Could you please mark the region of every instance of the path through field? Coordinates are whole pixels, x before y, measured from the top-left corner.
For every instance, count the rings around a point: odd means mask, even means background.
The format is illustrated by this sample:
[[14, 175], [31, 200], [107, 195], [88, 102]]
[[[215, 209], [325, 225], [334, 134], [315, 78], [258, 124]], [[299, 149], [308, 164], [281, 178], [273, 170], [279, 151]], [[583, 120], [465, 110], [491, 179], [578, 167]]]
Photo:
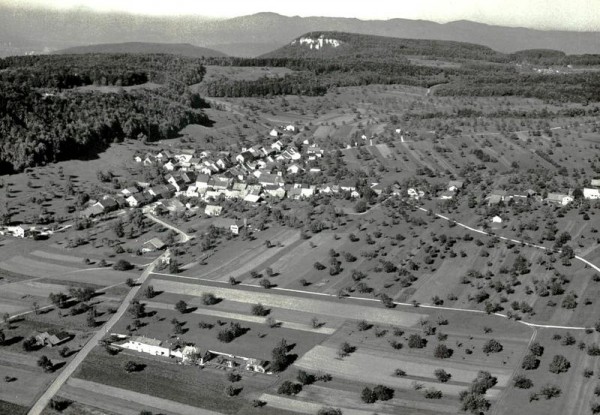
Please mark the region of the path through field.
[[116, 312], [111, 317], [88, 341], [76, 355], [70, 363], [65, 366], [57, 377], [44, 393], [31, 408], [27, 415], [40, 415], [51, 400], [63, 385], [98, 343], [103, 338], [125, 313], [131, 302], [140, 289], [142, 285], [154, 269], [154, 268], [162, 259], [170, 254], [168, 248], [163, 254], [151, 263], [137, 280], [138, 284], [131, 289]]

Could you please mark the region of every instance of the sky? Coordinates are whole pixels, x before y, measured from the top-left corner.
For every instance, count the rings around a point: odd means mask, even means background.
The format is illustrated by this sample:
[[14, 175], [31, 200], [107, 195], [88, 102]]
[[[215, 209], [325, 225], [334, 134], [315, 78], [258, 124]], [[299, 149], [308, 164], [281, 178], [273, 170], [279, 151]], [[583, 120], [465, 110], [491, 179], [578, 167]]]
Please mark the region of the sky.
[[519, 26], [543, 29], [554, 29], [600, 31], [600, 0], [368, 0], [344, 0], [211, 0], [0, 0], [0, 4], [59, 9], [83, 8], [101, 12], [124, 12], [157, 16], [196, 15], [222, 18], [240, 16], [261, 12], [273, 12], [289, 16], [315, 16], [354, 17], [362, 19], [382, 19], [401, 18], [430, 20], [442, 23], [450, 21], [467, 19], [478, 22], [508, 26]]

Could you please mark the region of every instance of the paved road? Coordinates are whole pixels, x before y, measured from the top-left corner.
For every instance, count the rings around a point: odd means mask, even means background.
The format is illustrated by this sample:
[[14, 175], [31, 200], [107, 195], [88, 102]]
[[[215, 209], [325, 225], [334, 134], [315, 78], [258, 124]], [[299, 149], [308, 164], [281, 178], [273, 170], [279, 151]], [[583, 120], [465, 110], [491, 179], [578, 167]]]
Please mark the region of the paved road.
[[172, 225], [168, 223], [163, 221], [160, 219], [149, 213], [146, 213], [145, 216], [169, 229], [173, 230], [179, 234], [181, 238], [180, 242], [183, 243], [187, 242], [191, 239], [194, 237], [187, 234], [183, 231]]
[[147, 278], [153, 271], [158, 262], [168, 255], [169, 251], [167, 250], [149, 265], [137, 280], [137, 285], [132, 288], [123, 301], [116, 313], [105, 323], [101, 329], [96, 332], [76, 355], [70, 363], [64, 367], [57, 377], [43, 394], [36, 402], [29, 411], [28, 415], [40, 415], [50, 401], [82, 362], [103, 337], [107, 334], [117, 321], [121, 318]]

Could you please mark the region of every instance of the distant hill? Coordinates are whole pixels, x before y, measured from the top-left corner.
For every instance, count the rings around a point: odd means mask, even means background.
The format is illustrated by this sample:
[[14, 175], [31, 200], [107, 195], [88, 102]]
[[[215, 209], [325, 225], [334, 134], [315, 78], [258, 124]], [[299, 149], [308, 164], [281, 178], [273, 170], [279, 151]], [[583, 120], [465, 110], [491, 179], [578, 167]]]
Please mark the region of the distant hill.
[[341, 58], [356, 58], [362, 60], [386, 60], [403, 56], [423, 56], [441, 58], [466, 59], [474, 59], [490, 61], [499, 61], [506, 60], [506, 55], [484, 46], [462, 42], [416, 39], [408, 39], [340, 32], [310, 32], [295, 39], [286, 46], [261, 56], [263, 58], [291, 58], [295, 59], [312, 58], [322, 58], [326, 59]]
[[127, 43], [104, 44], [100, 44], [85, 46], [80, 46], [64, 49], [54, 52], [56, 54], [72, 54], [101, 53], [112, 54], [116, 53], [137, 54], [170, 54], [179, 55], [196, 58], [207, 57], [222, 57], [227, 56], [223, 53], [212, 49], [204, 48], [188, 44], [149, 43], [143, 42], [125, 42]]
[[364, 20], [345, 18], [283, 16], [275, 13], [261, 13], [229, 19], [216, 20], [193, 16], [175, 17], [154, 17], [116, 13], [95, 13], [81, 9], [68, 11], [32, 9], [18, 9], [0, 5], [0, 57], [10, 54], [41, 53], [86, 44], [129, 42], [148, 42], [187, 43], [218, 50], [232, 56], [258, 56], [283, 46], [305, 33], [320, 31], [334, 31], [413, 39], [445, 40], [480, 44], [504, 53], [512, 53], [520, 50], [555, 49], [569, 54], [600, 53], [600, 32], [547, 31], [489, 25], [467, 21], [459, 21], [442, 24], [428, 21], [400, 19], [382, 20]]

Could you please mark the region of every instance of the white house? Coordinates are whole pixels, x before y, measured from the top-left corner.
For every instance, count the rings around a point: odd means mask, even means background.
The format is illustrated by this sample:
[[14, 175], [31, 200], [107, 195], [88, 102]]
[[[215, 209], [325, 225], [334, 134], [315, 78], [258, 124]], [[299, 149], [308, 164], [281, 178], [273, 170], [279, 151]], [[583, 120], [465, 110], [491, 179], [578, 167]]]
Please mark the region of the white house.
[[301, 171], [304, 170], [297, 164], [292, 164], [287, 168], [287, 172], [291, 174], [296, 174]]
[[221, 206], [215, 205], [207, 205], [204, 213], [209, 216], [217, 216], [221, 215], [223, 209]]
[[418, 200], [420, 198], [424, 197], [424, 192], [420, 190], [412, 188], [407, 189], [407, 193], [410, 198]]
[[553, 193], [549, 193], [546, 199], [548, 202], [560, 204], [564, 206], [565, 206], [572, 202], [574, 199], [573, 197], [565, 194]]
[[138, 352], [145, 353], [157, 356], [164, 356], [168, 357], [171, 355], [171, 351], [169, 347], [165, 347], [162, 345], [162, 341], [155, 339], [148, 338], [143, 336], [136, 336], [130, 338], [125, 342], [121, 344], [115, 344], [115, 345], [125, 349], [133, 350]]
[[441, 193], [440, 198], [440, 199], [445, 200], [449, 200], [453, 199], [454, 195], [455, 195], [454, 191], [445, 191]]
[[495, 216], [492, 218], [492, 222], [495, 223], [502, 223], [502, 218], [499, 216]]
[[294, 125], [288, 125], [285, 127], [285, 131], [291, 132], [295, 132], [296, 128]]
[[169, 161], [163, 165], [163, 168], [168, 171], [174, 171], [176, 169], [177, 165], [170, 161]]
[[586, 199], [596, 200], [600, 199], [600, 190], [595, 188], [584, 188], [583, 191], [583, 197]]
[[279, 130], [278, 132], [276, 128], [272, 129], [269, 133], [270, 136], [273, 137], [278, 137], [280, 135]]

